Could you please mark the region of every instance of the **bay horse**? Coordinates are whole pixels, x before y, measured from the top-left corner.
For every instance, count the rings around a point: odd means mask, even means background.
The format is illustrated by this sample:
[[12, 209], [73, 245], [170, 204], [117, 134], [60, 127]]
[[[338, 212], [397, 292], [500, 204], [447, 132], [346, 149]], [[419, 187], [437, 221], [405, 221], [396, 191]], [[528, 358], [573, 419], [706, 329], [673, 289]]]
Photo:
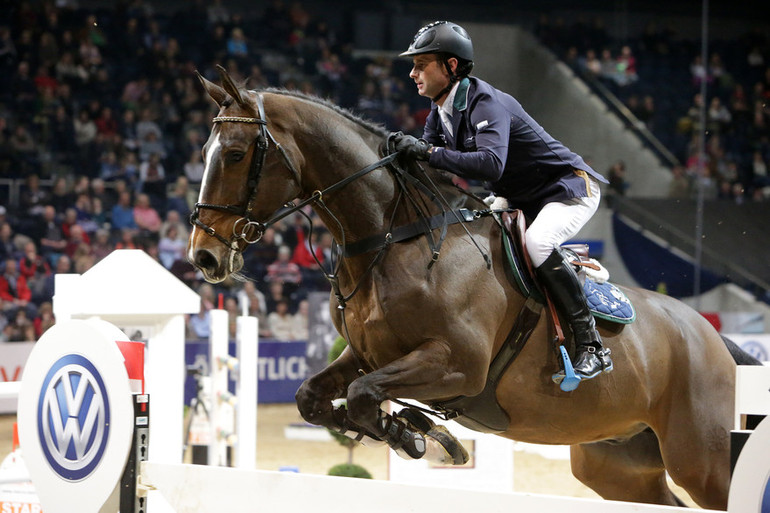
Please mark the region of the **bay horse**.
[[[433, 426], [412, 417], [405, 430], [391, 431], [393, 418], [381, 413], [382, 402], [408, 398], [431, 406], [459, 397], [475, 397], [483, 390], [493, 357], [500, 350], [527, 298], [506, 278], [500, 225], [489, 215], [470, 222], [441, 223], [417, 229], [417, 235], [399, 242], [389, 239], [401, 227], [414, 227], [451, 209], [484, 210], [484, 202], [452, 185], [447, 173], [425, 167], [423, 177], [411, 180], [397, 173], [381, 155], [388, 134], [382, 129], [324, 100], [280, 90], [251, 91], [236, 84], [220, 66], [221, 86], [198, 75], [219, 110], [203, 152], [205, 170], [186, 256], [212, 284], [220, 282], [243, 267], [242, 251], [260, 238], [264, 228], [285, 215], [287, 201], [300, 201], [292, 210], [310, 204], [341, 247], [347, 250], [374, 237], [382, 243], [342, 256], [329, 276], [333, 286], [332, 318], [350, 344], [336, 361], [304, 382], [296, 394], [299, 412], [309, 422], [338, 430], [351, 429], [370, 440], [385, 439], [395, 450], [414, 442], [414, 432], [427, 433]], [[605, 499], [683, 505], [667, 486], [666, 473], [704, 508], [726, 509], [729, 483], [729, 435], [733, 422], [735, 366], [743, 356], [699, 314], [674, 298], [636, 288], [621, 288], [636, 308], [636, 321], [620, 328], [599, 322], [600, 335], [613, 353], [615, 371], [586, 382], [569, 394], [554, 384], [551, 376], [559, 366], [544, 315], [538, 321], [527, 344], [502, 375], [492, 395], [507, 416], [506, 427], [497, 430], [500, 436], [523, 442], [570, 445], [572, 473]], [[341, 413], [332, 401], [346, 397], [346, 410]]]

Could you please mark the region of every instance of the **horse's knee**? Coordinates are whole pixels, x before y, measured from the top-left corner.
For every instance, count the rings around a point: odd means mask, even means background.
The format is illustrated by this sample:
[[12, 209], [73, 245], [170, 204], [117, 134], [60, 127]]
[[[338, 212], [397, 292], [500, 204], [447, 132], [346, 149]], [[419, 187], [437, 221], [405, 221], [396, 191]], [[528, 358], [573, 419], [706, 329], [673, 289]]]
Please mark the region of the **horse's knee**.
[[312, 385], [312, 378], [304, 381], [295, 394], [295, 399], [298, 410], [303, 418], [308, 422], [318, 425], [325, 425], [331, 415], [332, 409], [331, 396], [327, 393], [321, 393], [319, 387]]
[[387, 399], [377, 385], [364, 378], [359, 378], [351, 383], [348, 388], [347, 395], [347, 401], [348, 419], [355, 424], [368, 429], [373, 432], [379, 432], [379, 428], [376, 424], [379, 417], [380, 404]]

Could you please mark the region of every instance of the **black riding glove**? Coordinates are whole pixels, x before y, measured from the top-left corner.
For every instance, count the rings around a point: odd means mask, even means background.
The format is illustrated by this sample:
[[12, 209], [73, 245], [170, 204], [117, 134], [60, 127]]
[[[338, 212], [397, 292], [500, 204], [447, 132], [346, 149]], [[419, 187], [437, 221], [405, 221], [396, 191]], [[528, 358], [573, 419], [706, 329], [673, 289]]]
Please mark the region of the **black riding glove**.
[[420, 160], [428, 160], [430, 155], [430, 150], [433, 146], [425, 140], [416, 138], [410, 135], [406, 135], [399, 132], [394, 137], [395, 150], [401, 152], [401, 154], [409, 158]]

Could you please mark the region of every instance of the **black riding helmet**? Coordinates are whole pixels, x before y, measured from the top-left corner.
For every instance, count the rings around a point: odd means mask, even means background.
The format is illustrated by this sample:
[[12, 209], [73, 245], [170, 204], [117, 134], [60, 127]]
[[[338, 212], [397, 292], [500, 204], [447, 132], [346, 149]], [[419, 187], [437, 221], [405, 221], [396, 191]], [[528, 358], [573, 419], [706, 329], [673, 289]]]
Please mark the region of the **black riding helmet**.
[[[437, 100], [449, 91], [455, 82], [471, 73], [473, 66], [473, 48], [472, 41], [466, 30], [454, 23], [446, 21], [434, 21], [420, 29], [416, 34], [413, 41], [405, 52], [401, 53], [401, 57], [410, 57], [422, 54], [438, 54], [450, 76], [450, 85], [436, 96], [433, 101]], [[456, 72], [452, 72], [448, 62], [449, 57], [455, 57], [459, 60]]]

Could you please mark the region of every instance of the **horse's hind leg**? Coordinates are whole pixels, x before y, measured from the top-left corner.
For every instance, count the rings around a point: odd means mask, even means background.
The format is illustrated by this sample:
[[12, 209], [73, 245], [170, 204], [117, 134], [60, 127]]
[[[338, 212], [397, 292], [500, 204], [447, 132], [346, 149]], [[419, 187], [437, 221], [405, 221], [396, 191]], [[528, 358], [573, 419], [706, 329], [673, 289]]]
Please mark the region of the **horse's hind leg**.
[[657, 436], [648, 429], [624, 441], [604, 441], [571, 446], [571, 463], [573, 475], [580, 481], [606, 499], [679, 506], [684, 505], [669, 488], [666, 479], [666, 473], [660, 451]]

